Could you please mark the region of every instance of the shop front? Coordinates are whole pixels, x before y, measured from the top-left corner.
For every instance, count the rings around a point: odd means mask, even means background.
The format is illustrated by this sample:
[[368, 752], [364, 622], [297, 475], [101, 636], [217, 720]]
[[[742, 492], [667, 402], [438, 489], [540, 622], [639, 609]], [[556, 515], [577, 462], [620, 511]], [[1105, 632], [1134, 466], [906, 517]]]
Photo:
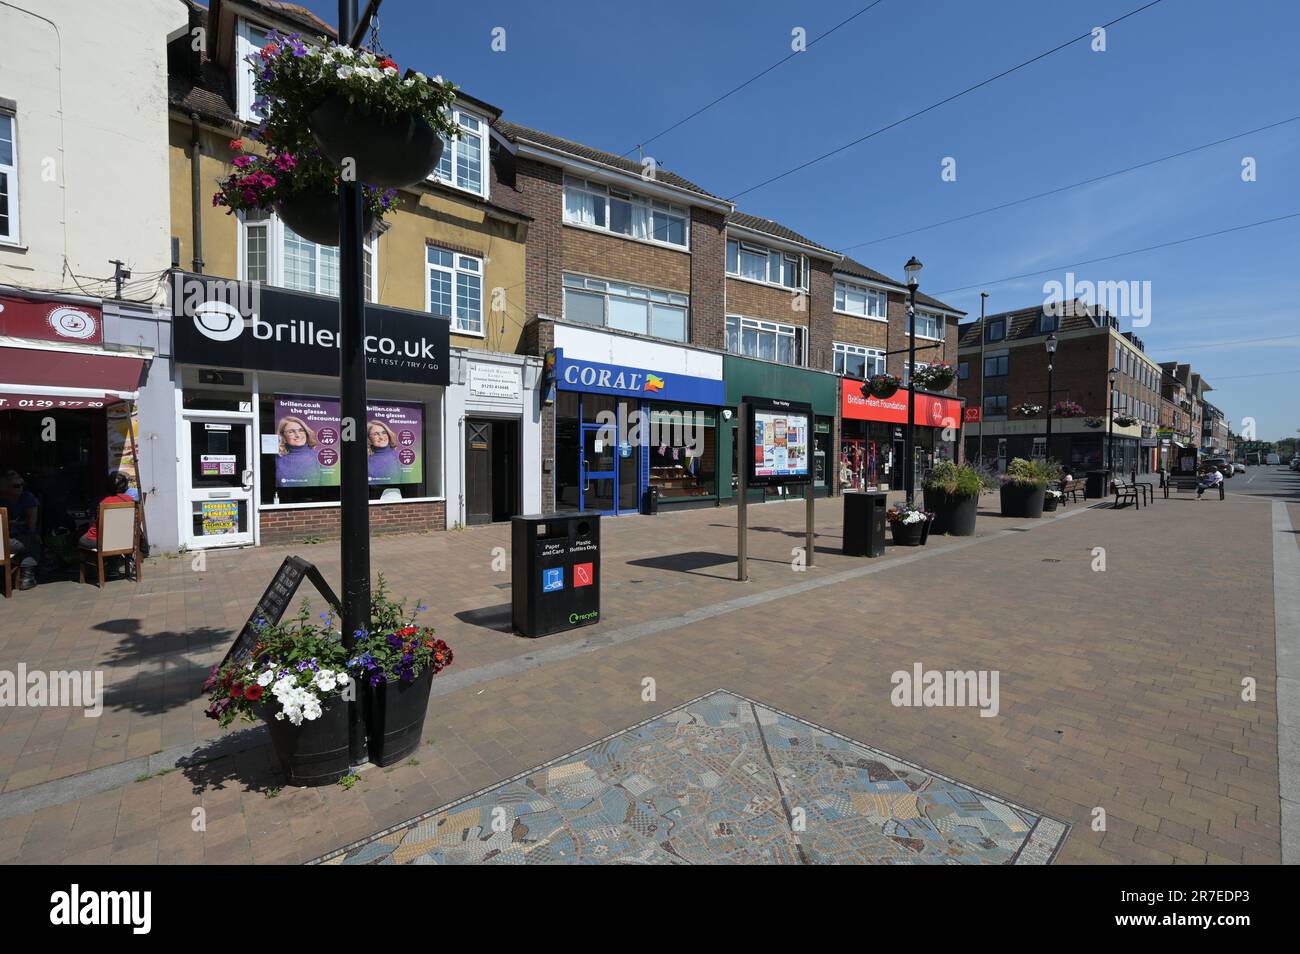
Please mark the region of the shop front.
[[[724, 501], [732, 502], [738, 492], [739, 476], [736, 447], [738, 421], [735, 412], [745, 397], [768, 398], [808, 404], [813, 410], [811, 461], [815, 493], [826, 497], [834, 492], [833, 451], [837, 437], [838, 392], [840, 375], [729, 354], [724, 359], [728, 413], [723, 430], [723, 458], [731, 467], [722, 494]], [[804, 487], [800, 485], [769, 487], [750, 487], [749, 502], [804, 497]]]
[[556, 511], [590, 510], [610, 515], [639, 512], [656, 505], [662, 508], [718, 505], [718, 412], [724, 400], [723, 361], [719, 354], [559, 323], [555, 327], [555, 405], [554, 474]]
[[12, 469], [37, 504], [38, 526], [29, 533], [39, 577], [75, 565], [75, 540], [96, 518], [98, 501], [108, 495], [109, 473], [120, 472], [128, 477], [132, 496], [139, 500], [142, 485], [139, 470], [141, 458], [139, 401], [149, 379], [155, 351], [143, 344], [126, 348], [107, 333], [103, 302], [95, 298], [57, 295], [0, 287], [0, 477]]
[[350, 440], [366, 441], [372, 533], [441, 529], [446, 527], [443, 443], [450, 358], [447, 321], [429, 314], [366, 304], [368, 401], [365, 421], [342, 419], [338, 394], [338, 299], [176, 272], [173, 278], [173, 334], [176, 365], [177, 503], [182, 545], [190, 549], [323, 539], [338, 536], [342, 444]]
[[[846, 378], [841, 381], [841, 428], [839, 475], [841, 490], [905, 490], [905, 427], [907, 419], [908, 391], [902, 388], [889, 398], [878, 398], [863, 394], [861, 381]], [[914, 399], [913, 431], [917, 481], [938, 462], [956, 460], [963, 412], [960, 400], [917, 390]]]

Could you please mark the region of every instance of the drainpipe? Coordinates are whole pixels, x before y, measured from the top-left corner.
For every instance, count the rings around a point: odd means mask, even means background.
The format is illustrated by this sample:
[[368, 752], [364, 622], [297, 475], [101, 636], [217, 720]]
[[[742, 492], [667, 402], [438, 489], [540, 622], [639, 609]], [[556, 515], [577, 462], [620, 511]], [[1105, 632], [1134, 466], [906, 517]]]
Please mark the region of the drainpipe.
[[200, 166], [201, 158], [199, 117], [197, 111], [190, 114], [191, 126], [191, 141], [190, 148], [191, 170], [192, 237], [193, 253], [192, 265], [194, 273], [203, 274], [204, 262], [202, 254], [201, 197], [201, 181]]

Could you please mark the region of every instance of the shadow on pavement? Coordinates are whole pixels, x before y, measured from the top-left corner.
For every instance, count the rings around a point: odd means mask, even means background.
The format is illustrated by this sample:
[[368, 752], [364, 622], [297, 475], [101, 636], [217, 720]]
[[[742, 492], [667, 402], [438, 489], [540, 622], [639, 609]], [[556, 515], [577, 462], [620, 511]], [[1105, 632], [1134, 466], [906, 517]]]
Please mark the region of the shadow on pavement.
[[203, 696], [202, 685], [210, 670], [210, 664], [197, 661], [194, 657], [203, 657], [232, 643], [235, 635], [233, 630], [204, 627], [179, 632], [167, 631], [150, 634], [142, 633], [139, 619], [120, 618], [97, 623], [92, 629], [121, 636], [121, 642], [112, 649], [103, 665], [114, 668], [148, 664], [154, 670], [116, 681], [104, 692], [104, 706], [114, 710], [127, 710], [144, 715], [156, 715], [187, 706]]
[[460, 621], [470, 625], [508, 634], [513, 634], [512, 615], [512, 603], [505, 603], [482, 608], [458, 612], [453, 615]]

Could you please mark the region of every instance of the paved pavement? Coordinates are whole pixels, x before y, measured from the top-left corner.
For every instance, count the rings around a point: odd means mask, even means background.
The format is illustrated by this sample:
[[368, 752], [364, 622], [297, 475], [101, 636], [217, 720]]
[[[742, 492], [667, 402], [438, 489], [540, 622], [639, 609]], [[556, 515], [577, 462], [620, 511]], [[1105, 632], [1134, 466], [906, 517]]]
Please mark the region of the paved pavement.
[[[456, 664], [435, 681], [425, 742], [412, 764], [364, 771], [353, 788], [282, 789], [258, 731], [221, 734], [203, 715], [198, 688], [285, 553], [298, 552], [337, 579], [337, 548], [326, 545], [209, 554], [200, 573], [188, 557], [148, 560], [144, 584], [115, 582], [102, 591], [62, 583], [19, 594], [0, 605], [0, 670], [104, 669], [108, 701], [97, 720], [68, 709], [0, 708], [0, 862], [295, 862], [313, 859], [723, 687], [1073, 827], [1058, 854], [1059, 862], [1278, 862], [1281, 850], [1275, 641], [1272, 500], [1229, 491], [1227, 501], [1176, 499], [1136, 511], [1072, 507], [1038, 522], [983, 514], [975, 538], [934, 538], [924, 550], [890, 549], [882, 560], [840, 555], [839, 502], [818, 502], [816, 566], [798, 573], [790, 551], [802, 543], [803, 505], [777, 502], [750, 510], [750, 583], [734, 580], [735, 512], [726, 508], [605, 521], [602, 625], [533, 641], [509, 634], [509, 574], [491, 566], [509, 540], [507, 527], [376, 539], [371, 554], [396, 591], [429, 602], [433, 623], [456, 650]], [[891, 673], [925, 669], [999, 671], [999, 715], [986, 719], [974, 708], [903, 708], [891, 704]], [[1290, 527], [1300, 527], [1300, 507], [1287, 501]], [[1255, 680], [1254, 699], [1242, 699], [1245, 679]]]

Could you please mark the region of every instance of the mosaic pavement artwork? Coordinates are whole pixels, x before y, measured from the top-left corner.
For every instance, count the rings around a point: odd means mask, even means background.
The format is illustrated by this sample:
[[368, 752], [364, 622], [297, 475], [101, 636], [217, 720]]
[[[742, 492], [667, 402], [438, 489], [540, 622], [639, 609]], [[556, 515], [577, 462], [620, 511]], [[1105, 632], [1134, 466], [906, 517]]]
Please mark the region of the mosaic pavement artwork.
[[1068, 833], [1070, 826], [928, 771], [796, 717], [725, 690], [717, 690], [635, 726], [316, 860], [328, 864], [1050, 864]]

